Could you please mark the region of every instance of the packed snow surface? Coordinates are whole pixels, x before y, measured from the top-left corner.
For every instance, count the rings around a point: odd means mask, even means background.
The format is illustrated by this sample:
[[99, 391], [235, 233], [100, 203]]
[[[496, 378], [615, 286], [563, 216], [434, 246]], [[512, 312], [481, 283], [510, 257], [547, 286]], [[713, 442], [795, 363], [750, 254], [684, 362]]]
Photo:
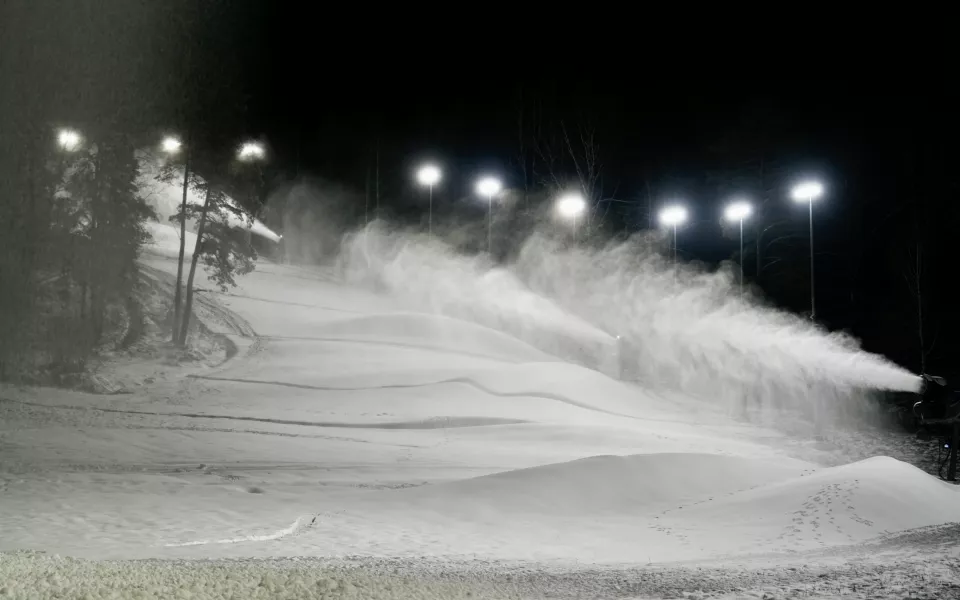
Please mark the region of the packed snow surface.
[[[686, 288], [658, 275], [652, 258], [631, 268], [585, 270], [598, 256], [532, 251], [508, 269], [442, 252], [435, 241], [418, 241], [373, 229], [346, 242], [344, 257], [334, 269], [262, 263], [225, 295], [198, 281], [213, 328], [235, 339], [240, 352], [216, 368], [171, 364], [169, 376], [108, 396], [49, 389], [0, 388], [0, 551], [40, 551], [87, 559], [287, 559], [284, 569], [270, 563], [88, 562], [28, 553], [0, 555], [0, 593], [24, 598], [39, 590], [88, 590], [90, 597], [108, 597], [121, 580], [154, 597], [331, 597], [483, 597], [482, 580], [398, 578], [393, 566], [377, 574], [299, 560], [427, 561], [446, 574], [456, 564], [523, 564], [568, 571], [576, 567], [685, 569], [681, 565], [846, 551], [900, 532], [960, 521], [960, 491], [903, 462], [883, 457], [826, 467], [814, 446], [772, 427], [740, 420], [738, 393], [767, 415], [797, 415], [793, 420], [849, 417], [861, 409], [859, 387], [915, 389], [915, 377], [841, 339], [768, 309], [723, 298], [722, 281], [692, 272]], [[154, 246], [141, 262], [158, 273], [175, 274], [175, 235], [157, 225]], [[580, 287], [564, 287], [548, 256], [566, 260]], [[662, 301], [646, 289], [656, 284], [673, 297]], [[598, 305], [600, 293], [615, 299], [606, 309]], [[649, 275], [647, 287], [627, 276]]]

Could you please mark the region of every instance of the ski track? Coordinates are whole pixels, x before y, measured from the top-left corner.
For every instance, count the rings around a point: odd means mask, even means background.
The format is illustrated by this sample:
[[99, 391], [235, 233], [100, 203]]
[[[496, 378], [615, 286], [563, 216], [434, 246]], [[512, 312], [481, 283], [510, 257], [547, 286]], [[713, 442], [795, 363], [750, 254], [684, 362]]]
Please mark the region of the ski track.
[[485, 354], [448, 348], [440, 346], [422, 345], [395, 341], [369, 340], [353, 338], [321, 337], [291, 336], [285, 335], [261, 335], [260, 338], [268, 340], [309, 341], [356, 344], [405, 348], [449, 354], [455, 354], [516, 365], [515, 361]]
[[196, 288], [195, 292], [225, 296], [267, 303], [294, 306], [355, 314], [367, 314], [366, 312], [320, 305], [316, 305], [257, 297], [202, 288]]
[[[284, 425], [331, 428], [376, 429], [440, 429], [522, 424], [528, 423], [528, 421], [517, 419], [503, 419], [492, 417], [437, 417], [415, 421], [406, 421], [371, 423], [339, 422], [320, 422], [225, 415], [194, 413], [166, 412], [129, 410], [100, 407], [56, 404], [47, 404], [11, 399], [0, 397], [0, 402], [44, 408], [83, 411], [99, 411], [112, 413], [167, 417], [199, 418], [257, 422]], [[198, 378], [229, 381], [235, 380], [221, 378], [196, 377]]]
[[[511, 392], [505, 392], [494, 390], [467, 377], [457, 377], [422, 383], [390, 384], [375, 386], [348, 387], [344, 386], [321, 386], [278, 381], [220, 377], [207, 375], [189, 374], [187, 378], [264, 385], [271, 385], [321, 391], [357, 391], [403, 389], [426, 387], [437, 385], [454, 384], [466, 385], [493, 396], [504, 398], [536, 398], [554, 401], [569, 405], [586, 410], [639, 421], [648, 421], [687, 424], [696, 424], [691, 422], [675, 419], [668, 419], [648, 417], [642, 417], [605, 409], [578, 402], [562, 395], [531, 391]], [[715, 426], [725, 426], [720, 423]]]
[[122, 428], [129, 429], [154, 430], [189, 431], [220, 433], [243, 433], [255, 435], [263, 435], [281, 437], [319, 439], [334, 441], [342, 441], [405, 448], [423, 448], [427, 446], [412, 444], [402, 444], [382, 442], [349, 437], [286, 432], [279, 432], [250, 429], [238, 429], [192, 426], [161, 426], [139, 425], [127, 425]]

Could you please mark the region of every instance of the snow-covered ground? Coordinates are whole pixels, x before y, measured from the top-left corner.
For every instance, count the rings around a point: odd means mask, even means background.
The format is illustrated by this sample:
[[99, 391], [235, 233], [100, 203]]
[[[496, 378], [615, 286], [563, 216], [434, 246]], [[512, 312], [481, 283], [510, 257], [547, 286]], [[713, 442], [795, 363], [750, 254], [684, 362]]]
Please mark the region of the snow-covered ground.
[[[0, 387], [0, 551], [31, 550], [105, 562], [87, 562], [27, 553], [0, 555], [0, 596], [27, 597], [41, 589], [107, 590], [116, 585], [137, 585], [146, 597], [169, 597], [173, 587], [191, 590], [195, 597], [506, 597], [556, 588], [556, 597], [646, 597], [695, 591], [716, 595], [766, 588], [772, 598], [796, 589], [827, 596], [844, 586], [854, 593], [891, 589], [945, 589], [959, 583], [957, 531], [940, 527], [960, 520], [960, 490], [893, 458], [879, 457], [846, 464], [778, 431], [732, 419], [728, 406], [617, 380], [607, 372], [572, 364], [508, 326], [427, 305], [422, 296], [344, 282], [343, 271], [261, 263], [228, 294], [201, 291], [207, 305], [222, 308], [218, 331], [236, 340], [239, 352], [220, 366], [189, 369], [114, 396], [59, 390]], [[604, 334], [532, 291], [528, 300], [545, 323], [563, 315], [562, 336], [600, 345]], [[165, 236], [141, 261], [155, 273], [176, 273]], [[151, 558], [138, 564], [108, 561]]]

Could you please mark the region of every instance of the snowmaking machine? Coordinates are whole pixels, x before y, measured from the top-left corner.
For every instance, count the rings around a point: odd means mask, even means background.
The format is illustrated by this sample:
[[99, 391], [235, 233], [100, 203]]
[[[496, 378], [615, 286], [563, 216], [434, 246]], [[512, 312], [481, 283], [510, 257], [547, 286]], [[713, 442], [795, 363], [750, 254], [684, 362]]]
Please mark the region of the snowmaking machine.
[[956, 481], [958, 454], [960, 447], [960, 391], [944, 377], [922, 374], [923, 386], [920, 400], [913, 404], [913, 413], [915, 421], [920, 428], [918, 435], [925, 438], [938, 440], [938, 473], [941, 478], [950, 481]]

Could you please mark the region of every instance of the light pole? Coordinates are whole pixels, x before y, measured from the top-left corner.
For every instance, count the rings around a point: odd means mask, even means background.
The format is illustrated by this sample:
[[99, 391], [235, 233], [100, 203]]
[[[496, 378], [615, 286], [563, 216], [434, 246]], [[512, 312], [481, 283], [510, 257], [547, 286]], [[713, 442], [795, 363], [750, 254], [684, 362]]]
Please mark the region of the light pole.
[[586, 209], [586, 202], [580, 193], [569, 193], [558, 198], [556, 202], [556, 210], [561, 217], [567, 219], [572, 220], [574, 227], [574, 239], [578, 239], [579, 227], [579, 219]]
[[743, 293], [744, 270], [743, 259], [743, 221], [752, 214], [752, 207], [748, 202], [740, 200], [741, 201], [735, 201], [728, 205], [725, 211], [725, 217], [728, 221], [735, 222], [739, 222], [740, 250], [739, 262], [740, 264], [740, 294], [742, 299]]
[[497, 178], [491, 177], [483, 177], [476, 183], [476, 190], [479, 195], [487, 198], [488, 202], [488, 224], [487, 249], [488, 253], [492, 253], [492, 203], [493, 197], [499, 193], [502, 187], [501, 183]]
[[687, 211], [684, 207], [677, 205], [671, 205], [662, 209], [659, 214], [659, 219], [661, 224], [668, 227], [672, 227], [673, 231], [673, 260], [675, 269], [677, 264], [677, 230], [678, 226], [687, 220]]
[[[184, 171], [180, 220], [180, 243], [178, 259], [178, 264], [175, 294], [174, 319], [172, 334], [172, 341], [176, 343], [181, 315], [181, 292], [183, 276], [183, 267], [185, 252], [185, 235], [187, 200], [189, 171], [189, 157], [187, 153], [184, 160]], [[170, 157], [180, 152], [182, 145], [181, 141], [176, 137], [168, 136], [161, 141], [161, 150]]]
[[[65, 153], [71, 153], [77, 150], [82, 146], [83, 139], [80, 133], [75, 130], [67, 128], [64, 128], [57, 131], [57, 147]], [[68, 174], [67, 160], [65, 155], [61, 154], [59, 158], [59, 169], [60, 185], [67, 186]]]
[[161, 148], [163, 152], [169, 155], [175, 155], [181, 150], [182, 144], [178, 138], [171, 136], [166, 136], [161, 143]]
[[816, 181], [806, 181], [795, 185], [791, 191], [791, 197], [798, 202], [804, 202], [808, 203], [809, 215], [810, 268], [811, 321], [815, 319], [815, 281], [814, 258], [813, 217], [812, 207], [814, 201], [822, 195], [824, 190], [822, 184]]
[[238, 151], [237, 158], [243, 162], [254, 162], [265, 158], [266, 152], [264, 146], [258, 142], [243, 142]]
[[82, 143], [82, 136], [76, 130], [65, 128], [58, 131], [57, 138], [57, 144], [63, 151], [72, 152], [78, 150]]
[[[237, 154], [237, 159], [242, 162], [247, 163], [255, 163], [263, 161], [266, 157], [266, 150], [263, 144], [255, 141], [248, 141], [241, 144]], [[261, 200], [260, 195], [260, 185], [257, 185], [255, 191], [257, 197], [253, 199], [253, 203], [258, 205]], [[251, 209], [251, 223], [250, 227], [252, 227], [253, 217], [253, 209]], [[250, 235], [250, 229], [248, 228], [247, 232], [248, 240]]]
[[425, 164], [417, 172], [416, 176], [419, 183], [428, 187], [429, 201], [428, 224], [428, 233], [432, 234], [432, 192], [433, 188], [440, 180], [442, 175], [440, 170], [437, 166], [430, 164]]

